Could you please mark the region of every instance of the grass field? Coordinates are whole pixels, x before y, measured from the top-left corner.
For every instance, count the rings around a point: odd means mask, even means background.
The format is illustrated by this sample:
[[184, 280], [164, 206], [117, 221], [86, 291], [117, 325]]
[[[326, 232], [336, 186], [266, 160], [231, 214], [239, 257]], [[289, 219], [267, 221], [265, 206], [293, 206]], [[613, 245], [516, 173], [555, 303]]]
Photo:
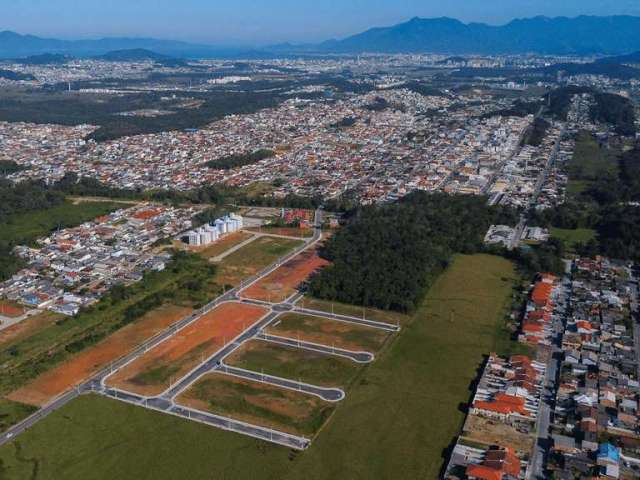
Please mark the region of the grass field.
[[229, 357], [225, 361], [228, 365], [291, 379], [326, 387], [346, 387], [361, 367], [349, 359], [296, 349], [258, 340], [254, 340], [246, 343]]
[[305, 308], [337, 314], [357, 317], [359, 318], [366, 317], [366, 319], [395, 325], [404, 323], [410, 320], [410, 316], [395, 312], [380, 310], [373, 308], [357, 306], [322, 300], [307, 296], [305, 296], [298, 302], [298, 306]]
[[221, 374], [212, 373], [202, 378], [177, 400], [180, 404], [201, 410], [297, 435], [312, 436], [318, 431], [333, 411], [335, 406], [315, 396], [273, 386]]
[[581, 243], [585, 244], [596, 237], [596, 233], [595, 230], [589, 229], [578, 229], [572, 230], [555, 228], [551, 228], [551, 235], [556, 238], [562, 240], [569, 251], [573, 251], [577, 245]]
[[36, 408], [34, 407], [4, 399], [0, 399], [0, 431], [4, 431], [13, 425], [35, 412]]
[[503, 330], [505, 310], [509, 303], [515, 279], [513, 265], [505, 259], [485, 255], [457, 256], [450, 268], [433, 284], [421, 307], [373, 364], [366, 366], [309, 450], [290, 459], [289, 450], [114, 401], [92, 397], [84, 397], [74, 401], [12, 442], [0, 448], [0, 479], [34, 479], [96, 480], [103, 479], [172, 480], [188, 474], [190, 480], [263, 478], [288, 480], [362, 479], [437, 479], [443, 460], [443, 453], [459, 432], [464, 416], [459, 406], [469, 401], [470, 387], [485, 354], [493, 350], [502, 353], [511, 347]]
[[245, 232], [237, 232], [225, 236], [216, 242], [209, 246], [196, 250], [200, 255], [206, 258], [211, 258], [216, 257], [224, 253], [228, 250], [245, 241], [252, 237], [252, 234]]
[[314, 232], [313, 228], [286, 227], [282, 227], [265, 225], [261, 227], [255, 227], [249, 228], [249, 231], [268, 234], [287, 236], [298, 238], [308, 238], [313, 236]]
[[356, 351], [376, 352], [380, 350], [389, 337], [390, 333], [383, 330], [365, 327], [329, 319], [295, 313], [285, 313], [279, 317], [277, 322], [268, 329], [268, 333], [285, 337], [292, 338]]
[[235, 286], [239, 284], [242, 279], [252, 276], [275, 261], [279, 258], [302, 244], [301, 241], [288, 239], [264, 237], [254, 241], [226, 257], [218, 264], [218, 271], [215, 278], [218, 284], [232, 285]]
[[576, 145], [573, 157], [568, 166], [569, 178], [568, 192], [570, 196], [577, 196], [589, 187], [591, 183], [603, 178], [611, 176], [617, 177], [619, 168], [617, 155], [617, 151], [601, 148], [596, 140], [588, 132], [582, 132], [578, 137], [576, 141]]
[[14, 215], [5, 222], [0, 229], [0, 243], [4, 242], [20, 244], [30, 244], [38, 238], [48, 235], [52, 230], [74, 226], [84, 223], [123, 207], [123, 205], [112, 202], [88, 202], [76, 204], [69, 202], [55, 207], [38, 211]]

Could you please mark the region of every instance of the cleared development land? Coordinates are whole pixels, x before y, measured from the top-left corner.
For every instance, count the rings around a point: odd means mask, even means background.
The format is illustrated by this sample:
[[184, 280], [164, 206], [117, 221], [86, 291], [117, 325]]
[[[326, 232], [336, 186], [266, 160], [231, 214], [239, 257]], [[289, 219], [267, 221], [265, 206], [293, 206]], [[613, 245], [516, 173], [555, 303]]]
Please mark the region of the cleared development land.
[[310, 249], [303, 252], [271, 273], [267, 276], [241, 292], [241, 296], [248, 298], [278, 303], [285, 300], [295, 293], [297, 288], [314, 272], [318, 269], [328, 264], [328, 262], [320, 257], [315, 249]]
[[212, 373], [203, 377], [178, 398], [178, 404], [258, 425], [297, 435], [313, 436], [333, 411], [336, 406], [315, 396], [218, 373]]
[[390, 332], [321, 317], [294, 313], [285, 313], [279, 317], [277, 322], [267, 329], [267, 333], [280, 336], [356, 351], [378, 352], [390, 336]]
[[147, 314], [138, 321], [123, 328], [95, 346], [86, 350], [58, 367], [43, 374], [26, 386], [12, 393], [8, 398], [25, 403], [40, 406], [85, 380], [102, 368], [132, 350], [138, 345], [188, 315], [192, 310], [184, 307], [164, 306]]
[[394, 325], [401, 325], [411, 319], [411, 317], [400, 313], [389, 311], [385, 311], [373, 308], [352, 305], [318, 299], [306, 296], [296, 304], [300, 307], [324, 312], [350, 316], [361, 318], [366, 317], [367, 319]]
[[267, 310], [261, 307], [236, 303], [229, 303], [221, 305], [189, 325], [177, 334], [165, 341], [119, 371], [107, 378], [107, 383], [111, 386], [143, 395], [154, 396], [169, 388], [173, 380], [178, 380], [200, 363], [259, 320], [266, 314]]
[[244, 279], [256, 274], [258, 272], [289, 252], [302, 245], [302, 241], [290, 239], [267, 237], [263, 237], [254, 241], [224, 258], [218, 265], [218, 269], [215, 279], [218, 284], [236, 286]]
[[18, 304], [14, 302], [4, 300], [0, 300], [0, 316], [11, 318], [16, 318], [22, 316], [25, 312], [25, 308]]
[[399, 335], [386, 345], [376, 362], [365, 366], [309, 450], [291, 457], [288, 449], [110, 400], [90, 396], [77, 399], [35, 426], [13, 442], [0, 448], [0, 478], [56, 478], [92, 480], [108, 478], [170, 480], [186, 475], [195, 480], [217, 478], [249, 479], [256, 478], [294, 480], [300, 479], [369, 478], [383, 479], [410, 478], [437, 479], [443, 460], [443, 454], [460, 430], [464, 415], [459, 406], [468, 402], [471, 393], [469, 388], [486, 353], [510, 347], [503, 327], [505, 314], [516, 279], [512, 264], [503, 258], [485, 255], [459, 256], [431, 288], [422, 306], [405, 324]]
[[206, 258], [214, 258], [224, 253], [232, 248], [253, 237], [253, 235], [249, 233], [241, 231], [242, 232], [236, 232], [225, 236], [211, 245], [203, 248], [199, 248], [193, 249]]
[[345, 387], [361, 367], [348, 359], [284, 346], [259, 340], [253, 340], [246, 343], [232, 354], [225, 360], [226, 364], [244, 369], [299, 381], [325, 387]]

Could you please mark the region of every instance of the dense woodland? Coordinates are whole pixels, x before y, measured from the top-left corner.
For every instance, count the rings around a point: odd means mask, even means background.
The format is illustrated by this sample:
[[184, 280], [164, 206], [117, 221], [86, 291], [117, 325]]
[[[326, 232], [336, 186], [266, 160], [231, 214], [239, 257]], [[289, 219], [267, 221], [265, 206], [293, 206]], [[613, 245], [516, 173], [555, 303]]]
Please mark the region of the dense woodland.
[[316, 297], [349, 303], [407, 312], [414, 309], [433, 280], [448, 264], [454, 253], [472, 253], [482, 249], [483, 237], [492, 222], [507, 220], [499, 217], [501, 210], [487, 207], [486, 198], [415, 192], [393, 204], [363, 207], [354, 212], [347, 225], [336, 233], [321, 250], [321, 255], [332, 263], [313, 277], [309, 284], [310, 293]]

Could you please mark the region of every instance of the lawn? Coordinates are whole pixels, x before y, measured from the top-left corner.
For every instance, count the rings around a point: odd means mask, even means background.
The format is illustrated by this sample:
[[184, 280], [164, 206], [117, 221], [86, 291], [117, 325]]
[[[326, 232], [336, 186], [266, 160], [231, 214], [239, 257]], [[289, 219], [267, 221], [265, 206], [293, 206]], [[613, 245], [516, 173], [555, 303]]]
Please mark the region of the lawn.
[[556, 228], [552, 228], [551, 233], [552, 237], [562, 240], [569, 251], [573, 251], [578, 244], [585, 244], [596, 237], [596, 233], [595, 230], [589, 229], [575, 229], [573, 230]]
[[383, 330], [361, 326], [324, 318], [294, 313], [285, 313], [279, 317], [277, 322], [268, 328], [268, 333], [285, 337], [292, 338], [357, 351], [377, 352], [384, 344], [390, 336], [389, 332]]
[[216, 373], [203, 377], [178, 399], [180, 404], [201, 410], [297, 435], [312, 436], [319, 430], [335, 408], [333, 404], [326, 402], [315, 396], [273, 386]]
[[206, 258], [213, 258], [218, 256], [249, 239], [253, 236], [251, 233], [243, 232], [237, 232], [225, 236], [213, 244], [202, 249], [197, 250], [200, 255]]
[[360, 365], [346, 358], [329, 355], [292, 348], [258, 340], [254, 340], [246, 343], [229, 357], [225, 361], [228, 365], [303, 382], [326, 387], [346, 387], [360, 369]]
[[289, 457], [289, 450], [132, 406], [94, 397], [83, 397], [73, 402], [11, 443], [0, 448], [0, 479], [51, 478], [94, 480], [110, 478], [168, 480], [183, 477], [187, 471], [189, 479], [323, 479], [437, 479], [443, 462], [443, 454], [459, 432], [464, 416], [460, 406], [470, 401], [470, 387], [486, 354], [493, 350], [511, 349], [502, 327], [516, 278], [512, 263], [500, 257], [476, 255], [457, 257], [448, 270], [434, 283], [421, 307], [373, 364], [367, 365], [308, 451]]
[[46, 236], [55, 229], [73, 227], [124, 207], [122, 204], [111, 202], [87, 202], [75, 204], [70, 202], [65, 202], [64, 204], [48, 209], [14, 215], [1, 225], [0, 232], [0, 243], [25, 244], [31, 244], [38, 238]]

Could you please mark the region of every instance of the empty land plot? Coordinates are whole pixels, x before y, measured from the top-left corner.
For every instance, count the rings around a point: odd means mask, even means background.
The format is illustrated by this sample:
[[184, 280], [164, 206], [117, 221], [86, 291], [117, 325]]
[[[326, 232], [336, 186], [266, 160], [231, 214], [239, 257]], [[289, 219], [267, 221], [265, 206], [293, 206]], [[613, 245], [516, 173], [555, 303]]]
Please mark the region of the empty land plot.
[[469, 415], [464, 425], [463, 434], [465, 438], [482, 443], [488, 446], [495, 445], [507, 445], [512, 447], [524, 454], [529, 454], [533, 447], [535, 439], [534, 434], [527, 434], [519, 432], [514, 428], [503, 423], [494, 421], [475, 415]]
[[297, 288], [314, 272], [328, 263], [327, 261], [319, 257], [316, 249], [310, 249], [301, 253], [274, 271], [266, 277], [255, 283], [243, 291], [241, 295], [245, 297], [264, 301], [281, 302], [285, 300], [295, 293]]
[[297, 240], [280, 238], [266, 237], [262, 237], [234, 252], [222, 260], [218, 265], [217, 273], [215, 279], [218, 284], [223, 285], [237, 285], [244, 279], [250, 277], [271, 264], [284, 255], [300, 246], [302, 242]]
[[211, 373], [203, 377], [178, 398], [178, 403], [188, 407], [281, 431], [296, 435], [311, 436], [317, 432], [334, 410], [334, 405], [315, 396], [218, 373]]
[[202, 256], [206, 258], [214, 258], [222, 254], [243, 242], [248, 240], [254, 236], [250, 233], [244, 232], [235, 232], [223, 237], [211, 245], [204, 248], [194, 250]]
[[395, 325], [399, 324], [401, 325], [409, 321], [411, 317], [397, 312], [389, 311], [385, 311], [373, 308], [357, 306], [348, 304], [317, 299], [309, 296], [305, 296], [297, 304], [298, 307], [304, 308], [342, 315], [360, 318], [364, 317], [369, 320]]
[[109, 377], [106, 382], [111, 386], [143, 395], [152, 396], [160, 394], [169, 387], [172, 381], [180, 379], [205, 359], [213, 354], [243, 331], [249, 328], [264, 316], [267, 310], [261, 307], [236, 303], [227, 303], [220, 306], [189, 325], [179, 332]]
[[286, 236], [298, 238], [305, 238], [312, 237], [314, 232], [312, 228], [287, 227], [265, 226], [260, 227], [255, 227], [249, 228], [250, 231], [255, 232], [274, 235]]
[[49, 312], [43, 312], [36, 315], [32, 316], [1, 331], [0, 332], [0, 349], [10, 348], [13, 342], [16, 342], [26, 338], [40, 329], [54, 322], [63, 316]]
[[191, 309], [183, 307], [171, 306], [164, 306], [147, 314], [138, 321], [123, 328], [96, 345], [72, 358], [59, 366], [41, 375], [28, 385], [12, 393], [9, 397], [14, 400], [33, 405], [44, 405], [53, 398], [61, 394], [85, 380], [102, 368], [132, 350], [137, 346], [191, 313]]
[[387, 331], [362, 326], [325, 318], [295, 313], [285, 313], [279, 317], [277, 322], [268, 328], [266, 332], [270, 334], [342, 348], [354, 351], [361, 351], [376, 352], [380, 350], [391, 334]]
[[27, 311], [24, 307], [14, 302], [9, 301], [5, 300], [0, 300], [0, 315], [9, 318], [16, 318], [22, 316]]
[[324, 387], [346, 387], [361, 367], [357, 364], [346, 358], [318, 353], [258, 340], [254, 340], [247, 342], [224, 360], [226, 364], [252, 371], [280, 377]]

